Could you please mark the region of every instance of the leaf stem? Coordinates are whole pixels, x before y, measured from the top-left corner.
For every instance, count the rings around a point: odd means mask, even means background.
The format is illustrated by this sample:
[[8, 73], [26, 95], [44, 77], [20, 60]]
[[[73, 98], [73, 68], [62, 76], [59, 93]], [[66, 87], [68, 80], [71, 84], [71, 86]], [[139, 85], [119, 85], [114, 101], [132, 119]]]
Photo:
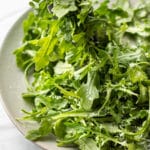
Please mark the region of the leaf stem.
[[98, 111], [98, 114], [100, 114], [103, 109], [106, 105], [110, 99], [111, 94], [112, 90], [112, 88], [108, 88], [107, 91], [106, 97], [105, 101]]

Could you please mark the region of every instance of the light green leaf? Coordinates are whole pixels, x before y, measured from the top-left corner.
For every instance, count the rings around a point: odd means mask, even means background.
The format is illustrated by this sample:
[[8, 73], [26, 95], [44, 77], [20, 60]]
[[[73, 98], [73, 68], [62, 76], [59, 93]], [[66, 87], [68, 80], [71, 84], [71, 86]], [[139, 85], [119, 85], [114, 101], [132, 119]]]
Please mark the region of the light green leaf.
[[97, 88], [97, 84], [99, 81], [97, 73], [94, 70], [92, 73], [91, 71], [88, 75], [87, 83], [86, 84], [82, 84], [79, 90], [78, 89], [78, 93], [77, 93], [80, 98], [81, 96], [82, 101], [81, 106], [86, 110], [91, 110], [95, 99], [99, 98], [99, 92]]
[[91, 138], [82, 138], [78, 140], [77, 143], [78, 144], [80, 149], [83, 150], [99, 150], [99, 147], [97, 146], [95, 141]]
[[54, 2], [54, 6], [52, 10], [55, 15], [59, 18], [63, 17], [64, 16], [70, 12], [76, 11], [77, 9], [76, 5], [75, 4], [75, 0], [55, 0]]

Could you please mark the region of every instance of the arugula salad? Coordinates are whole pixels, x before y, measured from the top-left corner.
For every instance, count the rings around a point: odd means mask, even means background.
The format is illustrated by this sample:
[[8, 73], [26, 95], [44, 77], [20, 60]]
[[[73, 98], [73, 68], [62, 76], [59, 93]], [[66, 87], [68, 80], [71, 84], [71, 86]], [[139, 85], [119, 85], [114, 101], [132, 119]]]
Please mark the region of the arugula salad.
[[76, 147], [81, 150], [146, 150], [150, 148], [150, 53], [150, 1], [146, 0], [128, 1], [130, 0], [118, 0], [114, 1], [106, 0], [98, 1], [100, 0], [31, 0], [30, 4], [32, 8], [23, 24], [24, 35], [22, 45], [14, 51], [16, 59], [17, 66], [24, 72], [27, 85], [27, 90], [22, 93], [23, 99], [31, 102], [33, 106], [32, 111], [23, 110], [24, 114], [23, 120], [27, 120], [36, 121], [39, 125], [39, 127], [28, 132], [26, 137], [31, 140], [37, 140], [52, 133], [56, 138], [57, 145], [65, 147], [71, 146]]

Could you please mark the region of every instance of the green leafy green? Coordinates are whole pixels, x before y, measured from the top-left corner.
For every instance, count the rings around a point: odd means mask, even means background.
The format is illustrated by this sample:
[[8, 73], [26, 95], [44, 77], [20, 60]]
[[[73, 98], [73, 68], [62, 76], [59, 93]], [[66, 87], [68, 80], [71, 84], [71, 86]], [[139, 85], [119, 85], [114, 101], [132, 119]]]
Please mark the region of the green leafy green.
[[75, 4], [75, 0], [54, 0], [53, 5], [52, 11], [54, 14], [55, 15], [59, 18], [63, 17], [64, 16], [71, 11], [72, 13], [72, 11], [76, 11], [77, 9], [76, 5]]
[[87, 77], [88, 79], [87, 78], [87, 82], [86, 84], [82, 84], [78, 91], [78, 94], [82, 101], [81, 102], [81, 106], [84, 108], [82, 109], [89, 110], [92, 108], [94, 101], [94, 100], [99, 98], [99, 92], [96, 86], [98, 82], [99, 82], [97, 73], [94, 70], [93, 72], [89, 72]]
[[150, 41], [150, 2], [146, 0], [129, 1], [119, 0], [114, 1], [106, 0], [98, 1], [100, 0], [31, 0], [30, 5], [33, 8], [24, 22], [23, 27], [24, 35], [22, 45], [14, 51], [18, 67], [24, 71], [27, 89], [22, 95], [25, 100], [31, 103], [32, 109], [29, 111], [23, 110], [24, 114], [23, 119], [30, 121], [36, 121], [39, 127], [32, 130], [27, 133], [26, 137], [31, 140], [37, 140], [50, 134], [55, 135], [58, 146], [75, 146], [82, 150], [145, 150], [149, 149], [150, 129]]

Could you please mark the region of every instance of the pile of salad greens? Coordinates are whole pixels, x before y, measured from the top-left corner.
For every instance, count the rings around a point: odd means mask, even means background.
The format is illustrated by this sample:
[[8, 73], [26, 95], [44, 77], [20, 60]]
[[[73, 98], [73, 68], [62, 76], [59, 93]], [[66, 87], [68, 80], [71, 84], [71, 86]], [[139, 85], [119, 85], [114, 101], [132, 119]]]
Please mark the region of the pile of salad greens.
[[29, 3], [33, 8], [28, 15], [27, 19], [23, 22], [24, 36], [22, 46], [14, 51], [18, 67], [24, 71], [27, 84], [27, 91], [22, 94], [23, 98], [32, 103], [33, 109], [30, 111], [23, 110], [24, 114], [23, 120], [35, 120], [40, 126], [36, 129], [32, 130], [27, 133], [26, 137], [31, 140], [37, 140], [50, 134], [55, 135], [58, 146], [74, 146], [82, 150], [147, 150], [149, 145], [150, 140], [150, 1], [146, 0], [138, 0], [133, 3], [128, 0], [118, 0], [114, 2], [107, 0], [100, 1], [98, 0], [33, 0]]

